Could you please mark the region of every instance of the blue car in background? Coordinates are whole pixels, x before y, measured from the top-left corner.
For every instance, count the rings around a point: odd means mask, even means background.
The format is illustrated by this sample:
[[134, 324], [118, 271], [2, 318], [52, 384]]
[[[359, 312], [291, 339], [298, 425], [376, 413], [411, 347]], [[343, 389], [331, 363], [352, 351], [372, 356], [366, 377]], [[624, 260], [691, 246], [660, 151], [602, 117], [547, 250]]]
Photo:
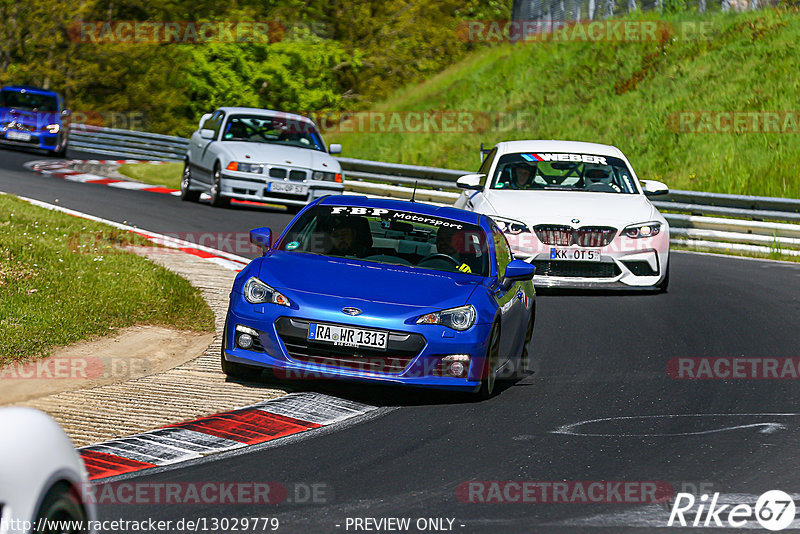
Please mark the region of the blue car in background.
[[535, 317], [534, 266], [513, 258], [502, 230], [487, 216], [452, 208], [403, 201], [350, 196], [326, 196], [311, 203], [299, 213], [273, 244], [269, 228], [251, 230], [251, 241], [263, 249], [263, 256], [252, 261], [236, 278], [231, 292], [222, 348], [222, 370], [229, 376], [254, 379], [265, 367], [282, 379], [345, 379], [476, 392], [485, 398], [493, 395], [498, 378], [519, 376], [527, 367]]
[[43, 149], [61, 157], [65, 154], [68, 142], [69, 111], [65, 109], [63, 98], [56, 92], [31, 86], [5, 86], [0, 89], [0, 144], [6, 144]]

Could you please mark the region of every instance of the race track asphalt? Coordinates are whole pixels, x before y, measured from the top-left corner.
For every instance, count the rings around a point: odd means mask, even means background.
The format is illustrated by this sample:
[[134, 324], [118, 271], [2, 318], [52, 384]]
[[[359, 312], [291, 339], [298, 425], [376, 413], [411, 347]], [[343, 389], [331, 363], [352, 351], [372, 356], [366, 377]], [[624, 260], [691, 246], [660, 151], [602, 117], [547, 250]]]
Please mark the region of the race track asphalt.
[[[538, 311], [532, 351], [541, 359], [540, 371], [510, 385], [489, 401], [479, 402], [448, 394], [305, 381], [286, 384], [290, 390], [315, 390], [383, 407], [378, 414], [351, 425], [163, 471], [136, 475], [125, 482], [144, 484], [175, 482], [277, 482], [288, 488], [290, 500], [273, 505], [124, 504], [99, 506], [101, 519], [173, 520], [204, 518], [278, 517], [281, 532], [356, 532], [354, 518], [402, 518], [453, 518], [453, 532], [511, 532], [646, 531], [666, 526], [669, 507], [634, 503], [539, 502], [495, 503], [466, 502], [457, 490], [469, 481], [663, 481], [677, 491], [697, 487], [751, 501], [768, 489], [800, 494], [800, 380], [675, 380], [666, 372], [669, 359], [684, 357], [797, 358], [800, 345], [800, 265], [673, 252], [670, 291], [666, 294], [605, 294], [579, 293], [538, 295]], [[0, 150], [0, 190], [27, 196], [159, 232], [241, 232], [260, 225], [279, 230], [290, 218], [280, 211], [248, 208], [214, 209], [207, 205], [183, 203], [175, 197], [68, 182], [26, 171], [21, 163], [43, 156]], [[311, 483], [323, 484], [325, 494], [311, 503], [291, 496]], [[568, 427], [598, 418], [604, 421]]]

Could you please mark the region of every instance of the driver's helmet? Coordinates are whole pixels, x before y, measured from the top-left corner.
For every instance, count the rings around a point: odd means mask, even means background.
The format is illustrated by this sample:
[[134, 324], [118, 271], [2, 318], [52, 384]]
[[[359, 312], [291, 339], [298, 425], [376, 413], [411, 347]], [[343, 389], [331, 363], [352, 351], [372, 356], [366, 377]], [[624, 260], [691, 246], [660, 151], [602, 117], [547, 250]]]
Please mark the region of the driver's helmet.
[[[511, 182], [510, 183], [513, 188], [523, 188], [527, 187], [532, 183], [536, 173], [536, 167], [525, 163], [516, 163], [510, 167]], [[519, 179], [523, 179], [522, 183]]]
[[243, 138], [247, 137], [247, 128], [241, 121], [237, 120], [232, 120], [228, 127], [228, 131], [225, 138]]
[[470, 230], [449, 228], [443, 227], [438, 230], [436, 239], [438, 252], [453, 256], [457, 259], [467, 256], [478, 256], [480, 245], [476, 244], [475, 232]]
[[595, 184], [610, 184], [612, 180], [612, 176], [608, 167], [599, 165], [590, 165], [588, 163], [584, 170], [583, 175], [588, 185]]

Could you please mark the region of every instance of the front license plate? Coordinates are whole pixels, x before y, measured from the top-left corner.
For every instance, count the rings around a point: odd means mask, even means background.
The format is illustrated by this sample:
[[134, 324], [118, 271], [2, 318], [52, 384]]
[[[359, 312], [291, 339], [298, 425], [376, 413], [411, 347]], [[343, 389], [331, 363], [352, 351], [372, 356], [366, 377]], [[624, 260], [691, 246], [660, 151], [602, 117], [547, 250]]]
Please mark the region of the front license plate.
[[276, 193], [284, 193], [302, 195], [306, 195], [308, 190], [306, 185], [287, 183], [276, 182], [272, 182], [267, 185], [266, 191]]
[[361, 347], [375, 348], [385, 350], [387, 346], [388, 338], [387, 332], [324, 324], [310, 323], [307, 340], [330, 343], [338, 346]]
[[6, 134], [6, 139], [10, 140], [23, 141], [28, 141], [31, 139], [31, 135], [27, 133], [23, 133], [14, 131], [7, 131]]
[[590, 250], [552, 247], [550, 251], [550, 260], [589, 261], [597, 262], [601, 261], [601, 255], [599, 250]]

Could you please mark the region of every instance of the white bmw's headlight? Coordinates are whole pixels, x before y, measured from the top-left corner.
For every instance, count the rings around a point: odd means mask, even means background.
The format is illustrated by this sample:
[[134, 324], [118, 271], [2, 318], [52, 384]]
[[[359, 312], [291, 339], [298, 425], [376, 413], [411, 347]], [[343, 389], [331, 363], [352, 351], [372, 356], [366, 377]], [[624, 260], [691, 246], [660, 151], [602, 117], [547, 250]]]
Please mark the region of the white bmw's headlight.
[[245, 283], [243, 289], [243, 293], [246, 300], [252, 304], [268, 303], [272, 303], [283, 306], [290, 307], [292, 302], [284, 295], [255, 277], [251, 277]]
[[524, 222], [501, 217], [494, 215], [489, 216], [498, 226], [503, 233], [513, 235], [517, 235], [523, 233], [530, 233], [531, 231], [529, 227]]
[[234, 171], [250, 173], [263, 174], [264, 169], [266, 165], [259, 163], [242, 162], [230, 161], [226, 167], [227, 170]]
[[341, 173], [328, 172], [324, 171], [313, 171], [312, 175], [312, 179], [315, 180], [327, 181], [339, 183], [343, 183], [343, 178]]
[[471, 305], [467, 305], [424, 315], [417, 320], [417, 324], [436, 324], [446, 326], [455, 330], [462, 331], [469, 329], [475, 322], [477, 314], [475, 308]]
[[661, 223], [657, 222], [651, 222], [647, 223], [643, 223], [629, 226], [623, 230], [623, 234], [628, 237], [636, 239], [639, 238], [644, 238], [653, 237], [659, 234], [661, 229]]

